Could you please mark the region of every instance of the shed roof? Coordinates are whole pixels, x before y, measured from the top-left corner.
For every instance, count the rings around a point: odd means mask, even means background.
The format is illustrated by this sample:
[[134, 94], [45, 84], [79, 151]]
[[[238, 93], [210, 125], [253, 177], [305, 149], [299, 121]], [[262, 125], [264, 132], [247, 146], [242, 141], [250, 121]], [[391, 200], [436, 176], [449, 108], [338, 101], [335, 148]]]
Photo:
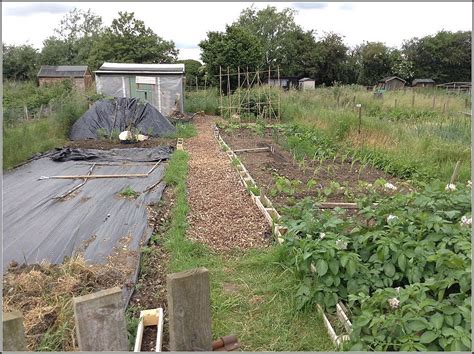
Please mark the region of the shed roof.
[[84, 65], [80, 65], [74, 66], [66, 65], [54, 66], [42, 65], [36, 77], [84, 77], [88, 71], [88, 67]]
[[308, 78], [303, 78], [299, 80], [299, 82], [312, 81], [316, 81], [314, 79]]
[[414, 79], [412, 83], [412, 85], [415, 85], [421, 83], [433, 83], [434, 85], [435, 81], [432, 79]]
[[105, 62], [95, 73], [101, 74], [114, 73], [130, 73], [135, 74], [139, 73], [152, 74], [184, 74], [185, 70], [185, 64], [145, 64], [123, 63], [109, 63]]
[[391, 76], [384, 78], [379, 81], [380, 82], [386, 82], [391, 81], [395, 79], [399, 80], [405, 83], [406, 83], [406, 81], [396, 76]]

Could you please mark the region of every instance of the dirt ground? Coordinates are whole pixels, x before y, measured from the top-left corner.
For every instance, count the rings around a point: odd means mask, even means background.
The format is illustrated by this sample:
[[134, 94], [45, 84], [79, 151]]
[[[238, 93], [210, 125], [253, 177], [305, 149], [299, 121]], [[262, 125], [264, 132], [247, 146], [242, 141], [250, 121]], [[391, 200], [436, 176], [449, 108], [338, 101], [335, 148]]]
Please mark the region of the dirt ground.
[[[276, 206], [284, 206], [292, 203], [307, 196], [318, 196], [318, 188], [322, 193], [325, 188], [330, 187], [331, 182], [337, 182], [342, 186], [346, 185], [346, 194], [343, 190], [335, 191], [328, 196], [321, 195], [327, 202], [352, 202], [355, 195], [360, 195], [364, 192], [359, 188], [359, 181], [371, 183], [378, 179], [384, 179], [396, 185], [400, 184], [399, 180], [385, 173], [370, 166], [366, 166], [361, 170], [361, 164], [357, 162], [352, 165], [350, 161], [343, 162], [339, 159], [325, 161], [321, 164], [317, 162], [306, 162], [304, 168], [295, 161], [292, 155], [273, 139], [270, 132], [266, 132], [263, 137], [248, 129], [240, 128], [228, 133], [221, 129], [220, 135], [233, 150], [261, 147], [268, 147], [273, 146], [274, 152], [240, 152], [236, 153], [258, 185], [262, 193], [270, 196]], [[289, 196], [283, 193], [279, 193], [275, 195], [269, 195], [276, 185], [275, 176], [283, 176], [291, 180], [298, 180], [302, 182], [293, 196]], [[307, 189], [307, 182], [312, 179], [316, 182], [315, 186]]]
[[241, 183], [236, 172], [214, 137], [212, 127], [216, 119], [209, 116], [201, 116], [194, 119], [198, 133], [196, 137], [189, 139], [185, 142], [185, 150], [190, 153], [188, 181], [188, 200], [190, 208], [188, 216], [189, 225], [187, 234], [190, 238], [206, 244], [212, 248], [221, 251], [236, 248], [242, 248], [259, 247], [268, 245], [271, 231], [263, 216]]
[[176, 138], [151, 138], [142, 142], [132, 143], [122, 143], [114, 141], [110, 141], [105, 139], [99, 140], [86, 140], [68, 141], [64, 147], [77, 148], [94, 149], [98, 149], [107, 150], [115, 148], [143, 148], [163, 146], [176, 146]]
[[[149, 208], [149, 223], [153, 228], [153, 233], [156, 238], [150, 242], [145, 248], [142, 255], [142, 263], [139, 278], [135, 285], [135, 290], [132, 296], [128, 307], [135, 318], [139, 318], [140, 313], [140, 309], [152, 309], [161, 307], [164, 311], [164, 319], [162, 351], [168, 351], [169, 347], [169, 341], [167, 307], [166, 278], [167, 272], [166, 265], [168, 264], [169, 256], [163, 245], [164, 241], [163, 237], [170, 223], [170, 212], [173, 207], [175, 198], [173, 190], [169, 188], [165, 188], [159, 205], [155, 206]], [[145, 327], [142, 342], [142, 351], [155, 351], [156, 339], [156, 327]]]

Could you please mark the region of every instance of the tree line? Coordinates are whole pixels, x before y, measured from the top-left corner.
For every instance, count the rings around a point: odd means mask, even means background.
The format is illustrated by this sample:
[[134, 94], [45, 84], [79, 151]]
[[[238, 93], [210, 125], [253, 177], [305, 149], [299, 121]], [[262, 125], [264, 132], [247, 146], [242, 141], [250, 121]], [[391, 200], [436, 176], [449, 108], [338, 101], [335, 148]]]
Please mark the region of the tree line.
[[220, 67], [236, 72], [238, 68], [263, 71], [279, 67], [281, 76], [311, 77], [316, 80], [317, 85], [350, 84], [372, 85], [385, 76], [396, 75], [410, 83], [414, 78], [430, 78], [439, 83], [453, 81], [471, 81], [471, 31], [441, 31], [433, 35], [405, 40], [399, 48], [392, 48], [380, 42], [364, 42], [352, 48], [345, 45], [343, 35], [331, 32], [319, 35], [313, 30], [305, 30], [295, 22], [295, 10], [287, 8], [280, 11], [271, 6], [258, 10], [252, 6], [243, 10], [236, 21], [226, 26], [225, 31], [212, 31], [207, 33], [207, 38], [200, 42], [202, 64], [195, 60], [178, 61], [178, 50], [173, 42], [160, 37], [142, 21], [135, 18], [134, 13], [120, 12], [109, 27], [104, 27], [101, 17], [91, 12], [74, 9], [64, 17], [54, 34], [44, 41], [40, 52], [30, 45], [3, 45], [3, 73], [5, 79], [22, 80], [34, 79], [40, 65], [51, 65], [86, 64], [94, 71], [105, 61], [145, 63], [185, 63], [187, 75], [197, 79], [200, 86], [206, 78], [208, 83], [217, 84]]

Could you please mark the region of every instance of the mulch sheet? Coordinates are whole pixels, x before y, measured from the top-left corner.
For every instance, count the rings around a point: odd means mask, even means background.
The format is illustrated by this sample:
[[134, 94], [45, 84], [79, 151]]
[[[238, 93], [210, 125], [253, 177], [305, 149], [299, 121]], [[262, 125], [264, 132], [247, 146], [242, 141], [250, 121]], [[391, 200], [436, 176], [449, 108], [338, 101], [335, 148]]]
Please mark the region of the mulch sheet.
[[198, 135], [186, 141], [185, 148], [190, 154], [188, 181], [188, 200], [190, 207], [188, 217], [189, 225], [187, 233], [190, 238], [209, 245], [212, 249], [220, 251], [241, 248], [263, 247], [270, 244], [269, 239], [271, 235], [270, 227], [242, 184], [235, 169], [231, 164], [226, 154], [219, 147], [214, 137], [212, 128], [215, 119], [206, 115], [194, 118]]

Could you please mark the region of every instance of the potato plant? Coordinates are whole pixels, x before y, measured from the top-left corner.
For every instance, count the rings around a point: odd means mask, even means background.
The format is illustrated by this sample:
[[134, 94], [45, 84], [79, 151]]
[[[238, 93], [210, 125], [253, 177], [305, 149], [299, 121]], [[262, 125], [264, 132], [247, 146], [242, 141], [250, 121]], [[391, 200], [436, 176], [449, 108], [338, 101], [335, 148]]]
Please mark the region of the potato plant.
[[[332, 313], [337, 302], [341, 300], [349, 304], [352, 313], [353, 329], [348, 350], [445, 350], [456, 351], [470, 349], [471, 307], [471, 211], [470, 188], [460, 185], [450, 188], [439, 182], [423, 186], [420, 192], [384, 196], [374, 191], [358, 201], [360, 209], [356, 216], [348, 216], [340, 209], [333, 212], [320, 210], [313, 200], [307, 198], [285, 212], [284, 221], [289, 231], [285, 236], [285, 263], [299, 275], [301, 282], [296, 295], [300, 308], [309, 307], [317, 303]], [[372, 206], [375, 200], [379, 202], [377, 207]]]

